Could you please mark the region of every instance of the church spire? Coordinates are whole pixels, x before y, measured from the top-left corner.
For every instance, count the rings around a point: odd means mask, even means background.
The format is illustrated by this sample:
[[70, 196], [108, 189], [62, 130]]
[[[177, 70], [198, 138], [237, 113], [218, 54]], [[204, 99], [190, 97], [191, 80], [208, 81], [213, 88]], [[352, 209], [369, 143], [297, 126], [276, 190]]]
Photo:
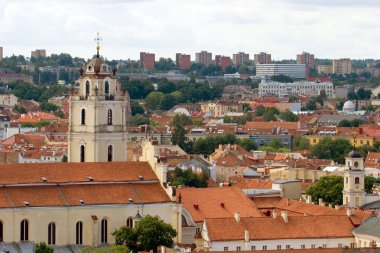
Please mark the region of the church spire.
[[96, 47], [97, 53], [96, 57], [99, 58], [100, 56], [99, 52], [100, 48], [100, 41], [102, 41], [102, 37], [101, 39], [99, 32], [97, 32], [97, 35], [95, 39], [94, 40], [96, 41], [97, 45]]

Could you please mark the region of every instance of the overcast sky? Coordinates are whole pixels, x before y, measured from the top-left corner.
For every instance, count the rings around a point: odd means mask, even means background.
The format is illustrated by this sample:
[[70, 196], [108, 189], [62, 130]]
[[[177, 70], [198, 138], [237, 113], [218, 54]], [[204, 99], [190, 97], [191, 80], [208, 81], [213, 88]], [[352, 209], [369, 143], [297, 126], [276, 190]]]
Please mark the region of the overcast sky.
[[176, 52], [189, 53], [194, 61], [194, 53], [201, 50], [208, 50], [215, 54], [231, 55], [239, 51], [243, 51], [252, 55], [261, 51], [271, 53], [273, 60], [295, 58], [297, 53], [304, 51], [314, 53], [316, 58], [341, 58], [346, 57], [358, 59], [371, 58], [380, 59], [380, 0], [164, 0], [64, 0], [0, 0], [0, 44], [4, 49], [4, 55], [9, 56], [13, 54], [30, 56], [30, 51], [39, 48], [46, 49], [48, 54], [65, 52], [75, 56], [91, 58], [95, 51], [94, 39], [98, 31], [102, 36], [101, 54], [109, 59], [138, 59], [140, 51], [156, 52], [156, 57], [175, 57]]

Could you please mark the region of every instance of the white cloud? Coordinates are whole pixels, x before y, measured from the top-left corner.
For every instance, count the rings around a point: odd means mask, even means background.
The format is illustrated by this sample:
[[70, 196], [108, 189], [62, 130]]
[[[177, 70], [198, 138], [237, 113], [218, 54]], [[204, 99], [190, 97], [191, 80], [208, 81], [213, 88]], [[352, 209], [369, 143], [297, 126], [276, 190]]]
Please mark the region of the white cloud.
[[379, 29], [380, 23], [379, 9], [380, 1], [376, 0], [318, 0], [313, 1], [301, 0], [179, 0], [158, 0], [154, 1], [124, 0], [98, 0], [76, 1], [47, 0], [25, 1], [0, 0], [0, 46], [3, 46], [5, 55], [18, 54], [29, 55], [31, 50], [38, 48], [46, 48], [49, 53], [68, 52], [75, 56], [89, 58], [95, 53], [95, 43], [93, 39], [99, 30], [103, 38], [102, 53], [108, 58], [121, 59], [137, 59], [140, 51], [155, 52], [157, 56], [174, 57], [176, 52], [191, 53], [192, 57], [196, 51], [208, 50], [216, 54], [231, 55], [238, 51], [245, 51], [251, 55], [261, 51], [271, 52], [273, 59], [295, 58], [296, 54], [305, 51], [313, 52], [317, 58], [339, 58], [343, 57], [360, 58], [380, 58], [380, 52], [377, 48], [377, 43], [380, 39]]

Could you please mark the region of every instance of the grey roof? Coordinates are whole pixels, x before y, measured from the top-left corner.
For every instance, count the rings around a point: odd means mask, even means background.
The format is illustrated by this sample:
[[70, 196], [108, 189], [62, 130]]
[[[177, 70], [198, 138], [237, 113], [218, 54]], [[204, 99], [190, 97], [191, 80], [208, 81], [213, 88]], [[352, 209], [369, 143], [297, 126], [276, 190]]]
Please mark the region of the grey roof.
[[280, 194], [280, 191], [276, 190], [268, 189], [242, 189], [243, 192], [248, 196], [266, 195]]
[[295, 180], [297, 179], [293, 180], [287, 180], [283, 179], [285, 180], [274, 180], [273, 183], [276, 184], [283, 184], [297, 182], [301, 182], [301, 180]]
[[362, 206], [363, 209], [380, 209], [380, 200], [378, 201], [376, 201], [368, 203]]
[[371, 217], [367, 219], [358, 227], [351, 231], [355, 234], [361, 234], [365, 235], [374, 236], [380, 238], [380, 217]]
[[[33, 253], [35, 245], [34, 242], [28, 242], [6, 243], [0, 242], [0, 252], [21, 253]], [[80, 245], [67, 245], [63, 246], [52, 246], [54, 249], [54, 253], [79, 253], [81, 249], [84, 246]]]
[[262, 175], [263, 174], [259, 173], [251, 168], [247, 168], [249, 169], [247, 171], [243, 173], [243, 177], [261, 177]]
[[352, 150], [352, 151], [348, 153], [347, 157], [352, 158], [360, 158], [362, 157], [359, 151], [355, 149]]
[[368, 121], [366, 117], [358, 115], [354, 115], [350, 114], [352, 115], [321, 115], [318, 120], [317, 123], [330, 124], [339, 124], [339, 122], [343, 120], [347, 120], [351, 121], [355, 119], [357, 119], [366, 122]]

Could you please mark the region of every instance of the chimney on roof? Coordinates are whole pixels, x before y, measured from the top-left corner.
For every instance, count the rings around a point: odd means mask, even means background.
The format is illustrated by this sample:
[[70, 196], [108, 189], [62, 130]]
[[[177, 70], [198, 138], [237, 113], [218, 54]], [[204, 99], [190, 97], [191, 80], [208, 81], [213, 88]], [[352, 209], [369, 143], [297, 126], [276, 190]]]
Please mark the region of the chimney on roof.
[[289, 198], [287, 198], [286, 205], [289, 206]]
[[178, 198], [178, 203], [182, 203], [182, 196], [180, 192]]
[[223, 209], [225, 207], [225, 203], [221, 202], [223, 203], [220, 203], [220, 205]]
[[306, 203], [311, 204], [312, 202], [312, 198], [309, 194], [308, 196], [307, 194]]
[[281, 211], [281, 216], [286, 224], [287, 222], [288, 224], [288, 215], [286, 211]]
[[348, 217], [349, 217], [355, 214], [355, 209], [353, 208], [347, 208], [346, 211]]
[[240, 223], [240, 213], [239, 212], [235, 212], [234, 215], [235, 220], [239, 223]]
[[272, 215], [273, 219], [277, 219], [277, 214], [276, 210], [273, 210], [273, 211]]
[[41, 177], [42, 182], [47, 182], [47, 178], [45, 177]]
[[28, 207], [30, 206], [29, 202], [25, 201], [24, 200], [24, 204], [27, 208]]
[[341, 208], [341, 206], [339, 205], [335, 205], [335, 210], [340, 210]]
[[332, 204], [328, 204], [328, 207], [331, 208], [332, 208]]
[[319, 198], [318, 202], [319, 206], [324, 206], [324, 203], [322, 198]]
[[245, 230], [244, 237], [245, 238], [245, 242], [249, 242], [249, 232], [246, 228]]

